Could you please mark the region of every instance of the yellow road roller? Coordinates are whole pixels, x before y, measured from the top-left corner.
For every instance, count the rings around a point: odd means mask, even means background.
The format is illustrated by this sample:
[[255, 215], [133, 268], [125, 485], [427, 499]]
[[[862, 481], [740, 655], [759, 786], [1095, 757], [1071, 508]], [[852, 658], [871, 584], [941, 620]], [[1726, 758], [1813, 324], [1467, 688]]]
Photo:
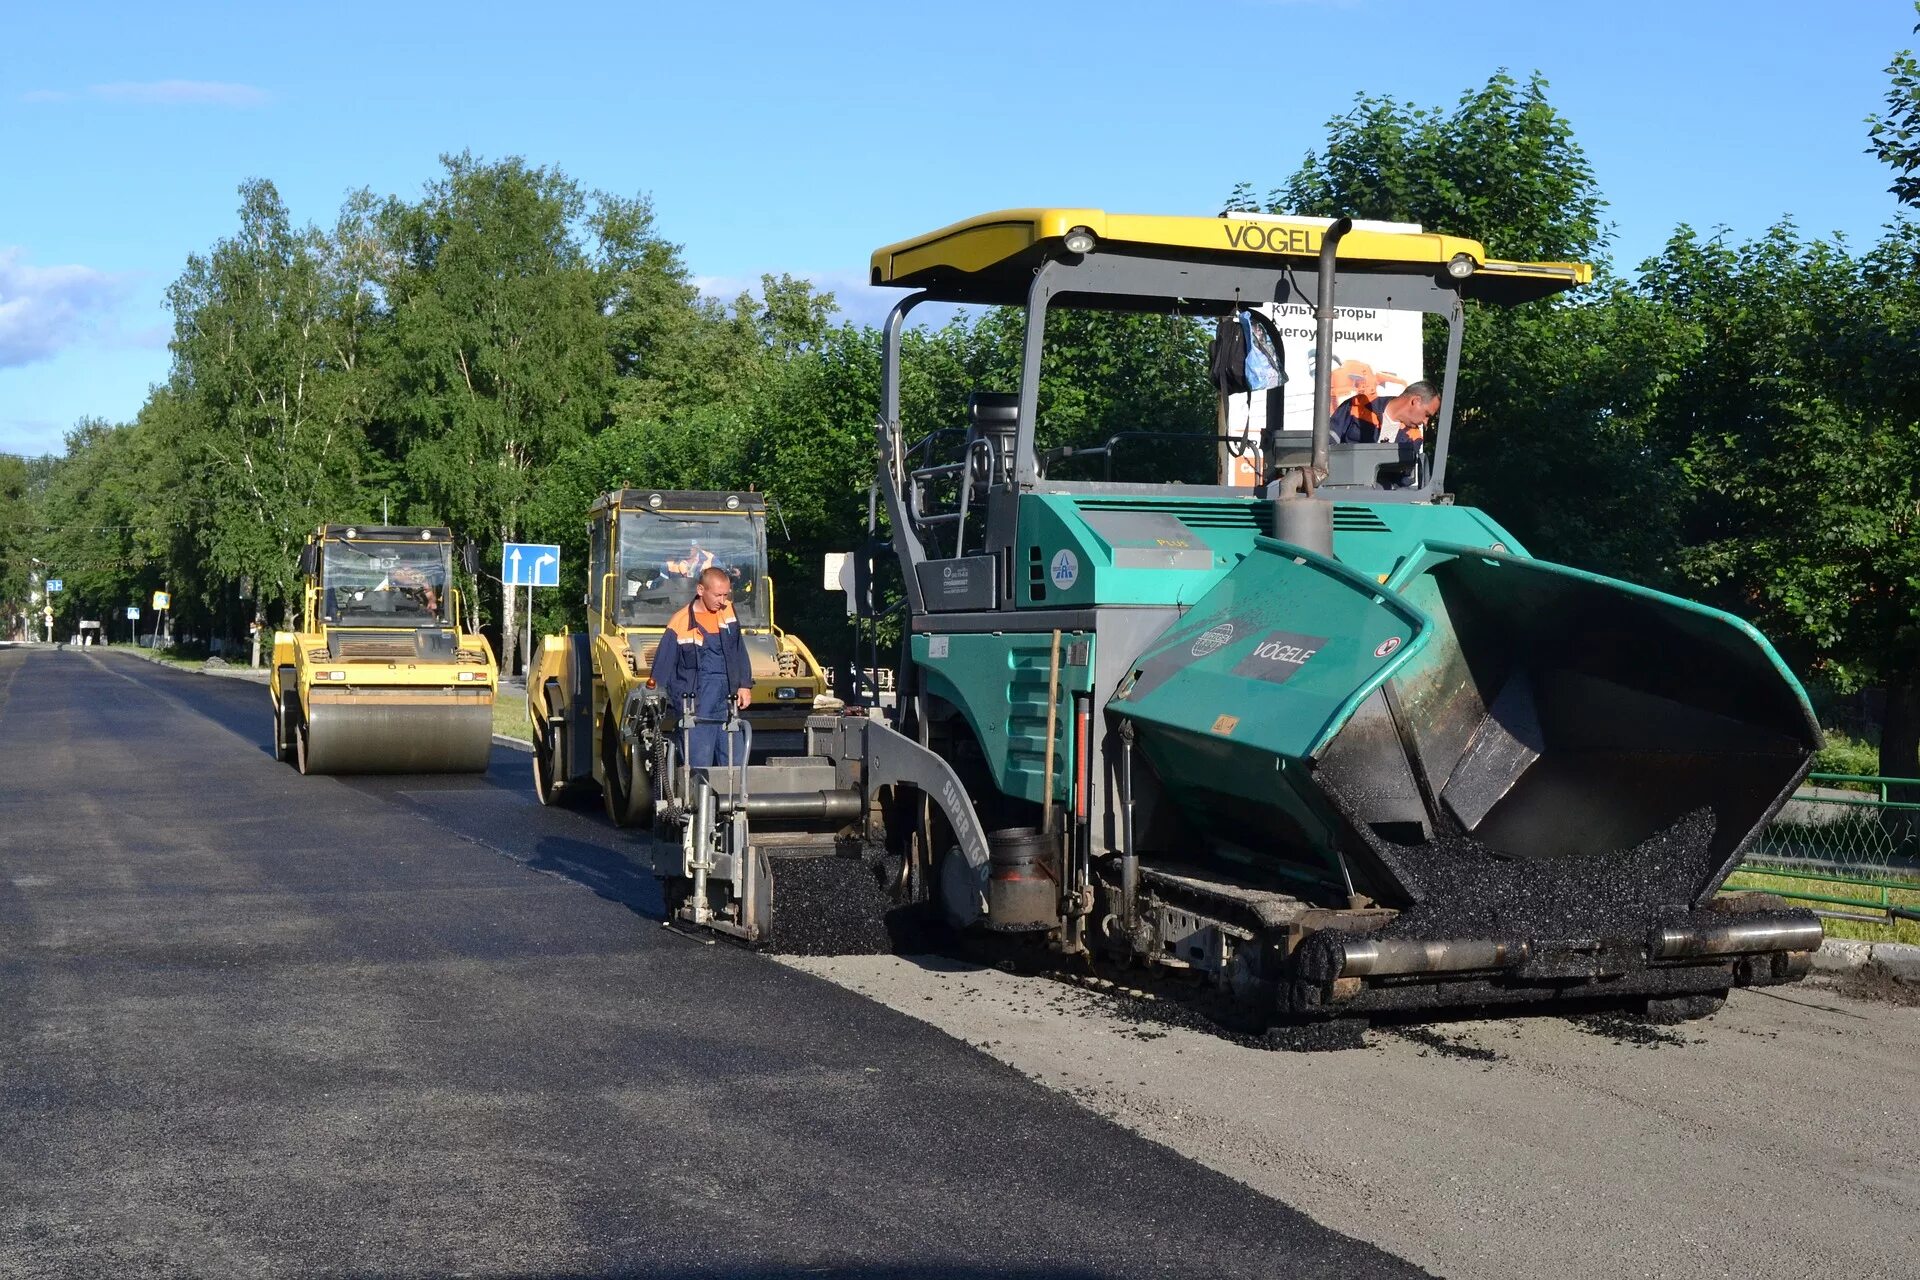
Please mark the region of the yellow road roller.
[[825, 672], [805, 643], [776, 626], [767, 557], [766, 498], [760, 493], [624, 489], [600, 496], [590, 509], [586, 632], [546, 635], [537, 648], [527, 682], [528, 707], [534, 745], [534, 782], [543, 804], [600, 791], [610, 818], [622, 827], [644, 823], [651, 817], [653, 760], [641, 758], [639, 720], [657, 646], [670, 617], [689, 603], [701, 572], [718, 566], [733, 579], [732, 604], [751, 660], [753, 701], [747, 712], [755, 755], [801, 751], [807, 717], [829, 701]]
[[497, 665], [486, 638], [462, 630], [460, 596], [452, 584], [453, 537], [446, 527], [329, 525], [310, 536], [299, 563], [304, 584], [301, 631], [275, 633], [270, 681], [276, 755], [306, 773], [424, 773], [485, 771], [491, 744]]

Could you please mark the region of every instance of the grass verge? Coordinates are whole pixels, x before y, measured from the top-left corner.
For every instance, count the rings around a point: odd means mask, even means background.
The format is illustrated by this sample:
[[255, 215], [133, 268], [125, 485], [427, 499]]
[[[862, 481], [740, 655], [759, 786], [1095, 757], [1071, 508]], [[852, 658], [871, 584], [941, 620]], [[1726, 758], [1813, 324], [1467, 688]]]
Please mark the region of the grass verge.
[[[1846, 882], [1770, 875], [1753, 871], [1742, 870], [1730, 875], [1726, 888], [1847, 899], [1878, 904], [1883, 893], [1880, 889]], [[1920, 922], [1897, 920], [1884, 924], [1822, 917], [1826, 936], [1878, 942], [1903, 942], [1920, 944]], [[1891, 904], [1920, 908], [1920, 883], [1908, 881], [1909, 888], [1888, 888], [1885, 896]], [[1820, 910], [1862, 912], [1874, 909], [1828, 902], [1802, 901], [1788, 896], [1788, 904]]]
[[503, 686], [497, 689], [492, 708], [493, 733], [531, 743], [531, 732], [524, 694], [518, 689]]

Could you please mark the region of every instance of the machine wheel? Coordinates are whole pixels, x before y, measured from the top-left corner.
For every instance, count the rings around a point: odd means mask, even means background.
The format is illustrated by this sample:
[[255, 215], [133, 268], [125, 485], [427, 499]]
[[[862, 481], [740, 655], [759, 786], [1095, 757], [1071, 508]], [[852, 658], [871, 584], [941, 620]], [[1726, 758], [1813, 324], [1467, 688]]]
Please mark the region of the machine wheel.
[[296, 723], [294, 729], [294, 763], [299, 772], [303, 775], [309, 774], [309, 730], [305, 718], [301, 716]]
[[636, 774], [630, 752], [624, 749], [615, 720], [609, 715], [603, 722], [602, 741], [603, 793], [607, 815], [617, 827], [631, 827], [645, 824], [651, 821], [653, 801], [650, 779], [643, 773]]
[[285, 763], [292, 760], [294, 751], [281, 701], [276, 699], [272, 704], [274, 754], [277, 761]]
[[542, 805], [549, 806], [559, 803], [564, 790], [553, 777], [555, 755], [551, 741], [551, 723], [539, 726], [533, 736], [532, 767], [536, 794]]

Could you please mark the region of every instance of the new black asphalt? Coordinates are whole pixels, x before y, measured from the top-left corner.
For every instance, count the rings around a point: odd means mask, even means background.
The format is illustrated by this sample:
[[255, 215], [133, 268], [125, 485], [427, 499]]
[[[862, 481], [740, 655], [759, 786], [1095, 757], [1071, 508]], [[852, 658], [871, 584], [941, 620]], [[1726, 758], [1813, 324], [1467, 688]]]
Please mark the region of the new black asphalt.
[[1410, 1266], [1102, 1120], [937, 1030], [759, 956], [664, 931], [651, 877], [625, 855], [635, 844], [595, 814], [540, 809], [521, 753], [498, 748], [484, 777], [304, 778], [272, 759], [263, 687], [160, 668], [125, 653], [0, 649], [0, 1275], [973, 1276], [1406, 1275]]

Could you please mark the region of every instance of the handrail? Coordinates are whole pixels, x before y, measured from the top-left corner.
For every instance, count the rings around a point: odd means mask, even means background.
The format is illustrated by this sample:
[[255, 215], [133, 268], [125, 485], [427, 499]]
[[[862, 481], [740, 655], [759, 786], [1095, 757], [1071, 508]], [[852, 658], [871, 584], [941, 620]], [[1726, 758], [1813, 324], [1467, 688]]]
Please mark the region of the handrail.
[[[976, 450], [984, 450], [989, 478], [998, 476], [998, 451], [993, 441], [984, 436], [968, 440], [960, 461], [916, 469], [910, 473], [907, 497], [910, 515], [916, 527], [921, 529], [949, 524], [956, 525], [954, 556], [964, 555], [964, 530], [973, 484], [973, 468]], [[950, 475], [961, 475], [965, 477], [960, 487], [957, 509], [952, 512], [929, 515], [922, 509], [922, 480]]]

